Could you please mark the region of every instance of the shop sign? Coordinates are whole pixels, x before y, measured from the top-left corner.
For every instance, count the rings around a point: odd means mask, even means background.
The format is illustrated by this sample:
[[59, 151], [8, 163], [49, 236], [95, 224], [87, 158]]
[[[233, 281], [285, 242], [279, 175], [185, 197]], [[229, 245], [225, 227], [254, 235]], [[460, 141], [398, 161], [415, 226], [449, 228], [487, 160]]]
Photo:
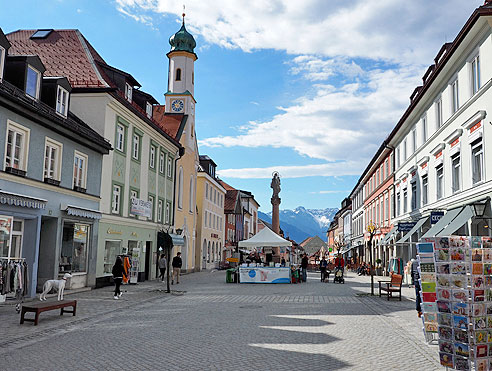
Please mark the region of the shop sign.
[[136, 198], [132, 198], [131, 201], [131, 214], [137, 215], [145, 217], [151, 218], [152, 214], [152, 202]]
[[107, 233], [108, 234], [115, 234], [120, 235], [123, 233], [120, 231], [114, 230], [110, 228], [108, 228]]
[[235, 263], [238, 263], [239, 261], [239, 259], [237, 258], [230, 257], [225, 259], [228, 260], [226, 261], [233, 263], [231, 262]]
[[431, 225], [435, 224], [441, 219], [444, 214], [444, 212], [442, 211], [432, 211], [430, 217]]
[[407, 232], [409, 231], [415, 226], [416, 222], [402, 222], [398, 223], [398, 231], [401, 232]]

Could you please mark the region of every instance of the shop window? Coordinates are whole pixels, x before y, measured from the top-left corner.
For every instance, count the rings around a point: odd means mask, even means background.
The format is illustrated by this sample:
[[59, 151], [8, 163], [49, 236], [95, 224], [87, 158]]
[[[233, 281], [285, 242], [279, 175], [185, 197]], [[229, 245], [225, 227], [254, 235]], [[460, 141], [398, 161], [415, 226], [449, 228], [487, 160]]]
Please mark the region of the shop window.
[[114, 184], [113, 187], [112, 207], [112, 213], [116, 214], [120, 214], [121, 208], [121, 199], [122, 187], [118, 185]]
[[49, 138], [46, 138], [45, 150], [44, 169], [44, 179], [51, 179], [55, 180], [60, 181], [61, 175], [62, 146], [62, 144]]
[[41, 77], [41, 73], [29, 65], [28, 66], [27, 70], [26, 83], [26, 88], [25, 90], [27, 95], [32, 98], [37, 99], [39, 98], [40, 84]]
[[8, 258], [20, 258], [22, 255], [22, 246], [23, 238], [24, 224], [22, 220], [15, 220], [10, 216], [0, 216], [0, 256]]
[[86, 188], [87, 172], [87, 168], [88, 156], [77, 151], [75, 151], [74, 158], [73, 188], [77, 190], [85, 190]]
[[459, 153], [455, 155], [451, 158], [452, 165], [451, 163], [452, 171], [452, 192], [454, 193], [459, 191], [461, 187], [460, 180], [460, 172], [461, 174], [460, 167], [460, 153]]
[[444, 180], [443, 165], [441, 165], [436, 168], [436, 194], [437, 200], [439, 200], [443, 197], [444, 185]]
[[117, 256], [121, 255], [122, 253], [121, 245], [122, 241], [120, 240], [106, 240], [105, 243], [104, 267], [104, 274], [112, 274], [112, 268], [116, 260]]
[[56, 112], [65, 117], [67, 117], [68, 109], [68, 99], [69, 95], [68, 91], [63, 88], [60, 86], [58, 86], [57, 93]]
[[472, 150], [472, 180], [473, 184], [479, 183], [479, 182], [483, 181], [483, 169], [484, 165], [483, 160], [484, 156], [483, 155], [483, 150], [482, 141], [483, 140], [479, 139], [471, 144]]
[[87, 271], [87, 258], [90, 227], [89, 225], [65, 221], [63, 225], [62, 242], [60, 253], [59, 270], [59, 275], [68, 272], [75, 273]]
[[7, 171], [8, 168], [25, 171], [27, 170], [27, 157], [28, 151], [30, 130], [22, 126], [9, 121], [8, 120], [7, 129], [7, 140], [6, 144], [5, 167]]
[[421, 189], [422, 195], [422, 204], [425, 205], [428, 203], [428, 176], [426, 175], [422, 177], [422, 191]]

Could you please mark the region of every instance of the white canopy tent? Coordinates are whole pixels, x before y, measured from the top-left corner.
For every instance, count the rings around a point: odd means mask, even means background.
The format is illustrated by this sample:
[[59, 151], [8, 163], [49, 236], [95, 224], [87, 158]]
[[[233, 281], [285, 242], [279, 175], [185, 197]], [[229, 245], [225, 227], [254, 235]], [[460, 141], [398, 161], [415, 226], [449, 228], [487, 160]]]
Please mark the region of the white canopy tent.
[[291, 247], [292, 243], [278, 235], [270, 229], [266, 227], [254, 236], [247, 240], [239, 241], [238, 246], [244, 248], [267, 247]]

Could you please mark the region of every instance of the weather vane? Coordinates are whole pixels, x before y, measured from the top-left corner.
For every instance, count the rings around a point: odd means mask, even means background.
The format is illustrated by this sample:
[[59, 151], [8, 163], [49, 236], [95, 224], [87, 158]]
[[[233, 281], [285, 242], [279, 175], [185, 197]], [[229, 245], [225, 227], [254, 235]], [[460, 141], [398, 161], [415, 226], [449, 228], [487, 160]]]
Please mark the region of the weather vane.
[[185, 4], [183, 4], [183, 11], [182, 15], [183, 19], [183, 24], [184, 26], [185, 12]]

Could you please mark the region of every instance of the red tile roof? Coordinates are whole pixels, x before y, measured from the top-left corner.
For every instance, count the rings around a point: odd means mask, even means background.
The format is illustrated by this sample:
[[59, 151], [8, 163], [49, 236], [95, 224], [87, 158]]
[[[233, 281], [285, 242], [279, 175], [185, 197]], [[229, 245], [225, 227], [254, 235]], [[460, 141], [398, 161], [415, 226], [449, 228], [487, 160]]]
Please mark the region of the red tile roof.
[[171, 136], [176, 139], [180, 139], [177, 138], [179, 131], [184, 115], [184, 114], [165, 113], [165, 105], [153, 105], [153, 118], [157, 125], [167, 132]]
[[224, 211], [227, 212], [233, 212], [235, 209], [237, 198], [238, 192], [240, 191], [234, 190], [227, 190], [225, 197], [224, 206]]
[[219, 180], [219, 181], [223, 188], [227, 190], [227, 191], [232, 190], [234, 190], [235, 192], [236, 189], [226, 183], [222, 180]]
[[9, 51], [9, 55], [38, 55], [46, 68], [45, 76], [63, 76], [67, 77], [73, 87], [108, 87], [112, 86], [111, 81], [104, 77], [104, 73], [97, 67], [95, 61], [106, 64], [103, 59], [83, 36], [78, 30], [54, 30], [44, 39], [30, 39], [31, 35], [37, 30], [19, 30], [6, 35], [12, 46]]

